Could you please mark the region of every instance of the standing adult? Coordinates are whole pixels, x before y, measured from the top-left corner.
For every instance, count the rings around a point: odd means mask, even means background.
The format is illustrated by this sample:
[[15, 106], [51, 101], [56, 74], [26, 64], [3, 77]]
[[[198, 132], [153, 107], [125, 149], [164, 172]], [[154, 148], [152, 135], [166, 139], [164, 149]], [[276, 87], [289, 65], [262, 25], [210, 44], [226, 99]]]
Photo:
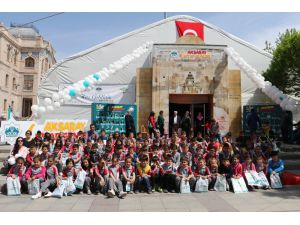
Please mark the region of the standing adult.
[[159, 113], [159, 115], [157, 119], [157, 124], [156, 122], [157, 126], [157, 130], [158, 128], [160, 132], [160, 136], [163, 137], [164, 135], [164, 121], [165, 121], [163, 116], [163, 112], [162, 109]]
[[281, 118], [280, 127], [281, 129], [282, 139], [284, 143], [289, 143], [289, 128], [294, 125], [293, 124], [288, 111], [286, 111], [282, 114]]
[[201, 133], [203, 137], [204, 131], [204, 118], [201, 112], [199, 112], [195, 120], [195, 131], [194, 135], [195, 137], [198, 136], [198, 133]]
[[32, 145], [35, 145], [35, 141], [32, 137], [32, 132], [31, 130], [27, 130], [25, 133], [25, 138], [23, 140], [23, 145], [27, 148], [29, 149]]
[[150, 136], [150, 138], [152, 138], [152, 134], [154, 134], [156, 127], [155, 118], [155, 114], [152, 110], [152, 112], [150, 112], [150, 114], [148, 118], [148, 128]]
[[261, 122], [259, 116], [257, 114], [256, 110], [253, 108], [252, 107], [250, 114], [248, 114], [246, 120], [247, 120], [247, 124], [250, 131], [250, 134], [251, 140], [256, 142], [256, 132], [259, 126], [261, 127]]
[[132, 115], [133, 109], [134, 108], [129, 108], [126, 115], [125, 116], [125, 122], [126, 136], [129, 137], [129, 134], [132, 133], [134, 134], [134, 137], [136, 137], [136, 132], [135, 128], [134, 119]]
[[178, 133], [178, 129], [179, 129], [181, 124], [181, 120], [180, 116], [179, 116], [177, 111], [174, 111], [173, 115], [170, 119], [169, 124], [170, 128], [169, 135], [171, 136], [173, 132], [174, 132]]
[[99, 136], [97, 132], [96, 133], [96, 128], [94, 124], [90, 124], [90, 129], [87, 133], [87, 138], [86, 136], [87, 141], [86, 142], [89, 140], [94, 142], [95, 143], [96, 143]]
[[186, 132], [187, 137], [190, 138], [191, 124], [190, 112], [188, 111], [187, 110], [181, 122], [181, 126], [182, 130]]

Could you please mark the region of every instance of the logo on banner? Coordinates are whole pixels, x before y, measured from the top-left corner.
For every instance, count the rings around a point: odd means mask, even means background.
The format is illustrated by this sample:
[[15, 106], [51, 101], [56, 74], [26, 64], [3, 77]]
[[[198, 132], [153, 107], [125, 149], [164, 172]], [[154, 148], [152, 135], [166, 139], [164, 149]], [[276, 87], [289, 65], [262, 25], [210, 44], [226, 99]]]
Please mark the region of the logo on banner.
[[178, 58], [179, 56], [179, 54], [177, 50], [172, 50], [170, 53], [170, 57], [173, 58]]
[[1, 122], [4, 123], [2, 129], [0, 130], [1, 140], [2, 142], [6, 142], [12, 145], [14, 144], [16, 139], [20, 136], [21, 130], [20, 126], [17, 122], [16, 124], [17, 121], [13, 120], [8, 120], [10, 121]]

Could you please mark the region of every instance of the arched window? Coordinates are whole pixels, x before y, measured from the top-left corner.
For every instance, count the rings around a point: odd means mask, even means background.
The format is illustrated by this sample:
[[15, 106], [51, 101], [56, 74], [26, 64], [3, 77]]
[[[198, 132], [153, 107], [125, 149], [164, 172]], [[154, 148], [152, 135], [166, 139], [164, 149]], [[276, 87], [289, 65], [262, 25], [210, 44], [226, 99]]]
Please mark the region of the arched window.
[[13, 78], [12, 89], [14, 90], [18, 89], [16, 87], [16, 78]]
[[7, 99], [4, 99], [3, 111], [7, 111]]
[[33, 58], [31, 57], [29, 57], [25, 59], [25, 67], [34, 67], [35, 62]]
[[9, 76], [10, 75], [6, 74], [5, 85], [5, 87], [8, 87], [9, 80]]

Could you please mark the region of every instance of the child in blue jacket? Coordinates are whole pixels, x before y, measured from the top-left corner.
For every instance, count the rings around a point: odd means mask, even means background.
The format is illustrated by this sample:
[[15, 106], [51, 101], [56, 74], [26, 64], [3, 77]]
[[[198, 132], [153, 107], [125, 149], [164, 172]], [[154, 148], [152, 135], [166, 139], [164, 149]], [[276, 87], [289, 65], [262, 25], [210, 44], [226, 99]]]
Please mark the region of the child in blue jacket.
[[272, 153], [271, 151], [271, 158], [268, 162], [267, 173], [268, 179], [273, 174], [275, 175], [277, 172], [279, 175], [282, 182], [282, 178], [284, 170], [284, 161], [280, 159], [279, 159], [277, 151], [273, 151]]

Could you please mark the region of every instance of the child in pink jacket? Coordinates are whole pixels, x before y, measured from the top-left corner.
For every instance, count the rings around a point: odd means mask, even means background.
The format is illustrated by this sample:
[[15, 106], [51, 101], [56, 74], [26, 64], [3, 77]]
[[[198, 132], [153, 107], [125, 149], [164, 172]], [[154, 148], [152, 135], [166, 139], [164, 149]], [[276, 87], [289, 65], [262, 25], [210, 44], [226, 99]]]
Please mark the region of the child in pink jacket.
[[242, 164], [243, 176], [245, 180], [247, 186], [249, 190], [253, 190], [254, 187], [252, 185], [248, 185], [248, 182], [245, 176], [245, 172], [255, 171], [256, 173], [256, 168], [254, 163], [253, 163], [251, 158], [250, 155], [248, 155], [245, 158], [245, 160]]

